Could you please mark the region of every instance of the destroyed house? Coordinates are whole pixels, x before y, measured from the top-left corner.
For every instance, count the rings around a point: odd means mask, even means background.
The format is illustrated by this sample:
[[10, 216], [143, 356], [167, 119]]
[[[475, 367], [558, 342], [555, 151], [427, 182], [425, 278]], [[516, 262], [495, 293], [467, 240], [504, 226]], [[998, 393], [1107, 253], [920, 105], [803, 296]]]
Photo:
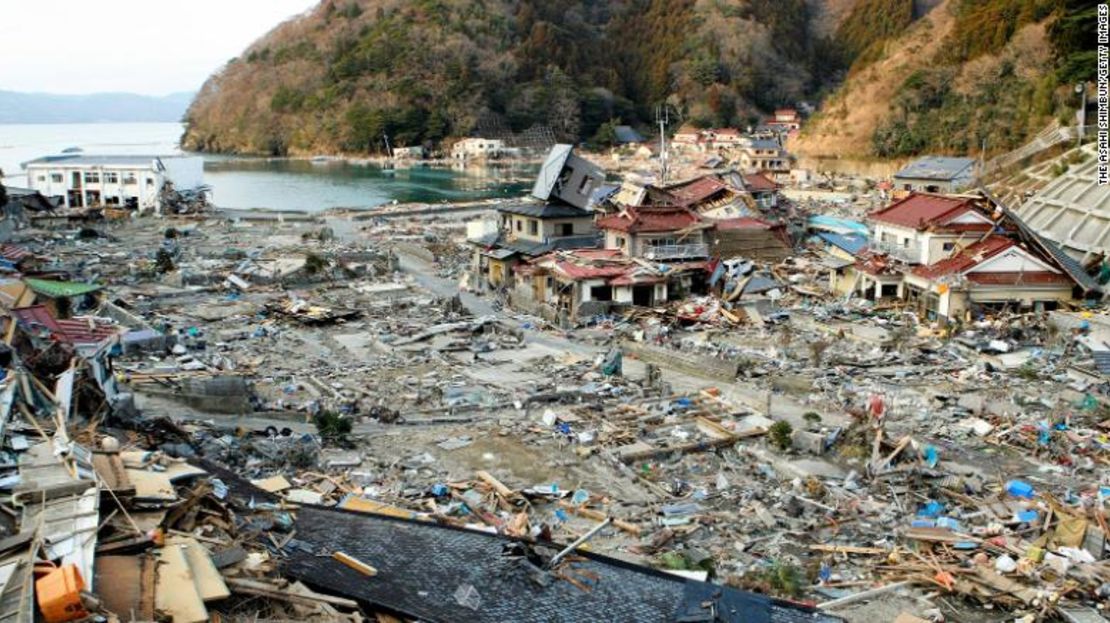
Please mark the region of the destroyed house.
[[949, 255], [959, 246], [966, 246], [994, 230], [999, 216], [978, 196], [954, 196], [915, 192], [870, 215], [874, 230], [872, 249], [886, 253], [909, 264], [929, 264]]
[[[825, 264], [831, 266], [829, 286], [832, 290], [850, 297], [856, 295], [868, 300], [876, 301], [897, 299], [903, 296], [904, 266], [884, 253], [877, 253], [864, 246], [858, 250], [854, 259], [844, 259], [838, 254], [830, 254]], [[841, 237], [846, 239], [837, 242], [849, 247], [855, 247], [854, 241], [846, 237]]]
[[121, 328], [107, 319], [88, 316], [79, 318], [56, 319], [45, 305], [36, 305], [28, 307], [18, 308], [11, 310], [10, 316], [16, 327], [33, 340], [47, 342], [58, 342], [78, 347], [96, 347], [120, 334]]
[[751, 198], [716, 176], [706, 175], [662, 188], [648, 187], [647, 196], [653, 204], [687, 207], [702, 216], [721, 218], [732, 216], [754, 216], [754, 203]]
[[195, 189], [203, 185], [203, 159], [195, 156], [159, 155], [93, 155], [69, 154], [39, 158], [23, 164], [30, 188], [48, 197], [61, 197], [63, 206], [70, 208], [109, 206], [159, 210], [162, 206], [161, 193], [167, 181], [180, 191]]
[[513, 266], [520, 261], [540, 256], [556, 250], [598, 247], [601, 242], [593, 223], [594, 216], [593, 212], [557, 202], [547, 203], [529, 202], [498, 207], [499, 221], [494, 231], [482, 233], [469, 239], [475, 247], [472, 267], [476, 275], [492, 287], [501, 287], [510, 279]]
[[968, 312], [1001, 309], [1032, 309], [1039, 312], [1056, 309], [1061, 302], [1071, 300], [1077, 287], [1082, 287], [1056, 259], [1040, 252], [1015, 237], [989, 234], [944, 258], [929, 265], [916, 266], [904, 276], [904, 297], [928, 318], [945, 319], [963, 318]]
[[778, 200], [780, 185], [767, 177], [761, 173], [743, 174], [743, 186], [751, 196], [759, 208], [764, 209], [772, 209], [778, 207]]
[[552, 313], [578, 317], [591, 316], [608, 312], [614, 306], [630, 305], [649, 306], [667, 299], [667, 276], [657, 269], [634, 262], [617, 251], [603, 249], [552, 253], [518, 269], [518, 281], [522, 287], [530, 288], [530, 292], [523, 292], [532, 302], [550, 305]]
[[731, 258], [740, 257], [756, 261], [777, 263], [792, 255], [792, 245], [784, 225], [750, 217], [727, 218], [713, 221], [713, 228], [707, 231], [712, 258]]
[[710, 255], [705, 230], [711, 228], [712, 224], [704, 220], [689, 208], [674, 206], [636, 206], [625, 208], [618, 213], [599, 218], [596, 223], [597, 228], [604, 233], [604, 248], [619, 251], [623, 256], [654, 261], [677, 261], [704, 260]]
[[573, 145], [558, 144], [553, 147], [538, 172], [531, 195], [542, 202], [556, 199], [581, 209], [587, 208], [594, 191], [603, 184], [605, 177], [601, 168], [589, 161], [573, 154]]
[[52, 280], [37, 278], [27, 278], [22, 281], [35, 295], [36, 299], [44, 304], [55, 318], [66, 318], [78, 312], [95, 307], [98, 303], [97, 298], [103, 287], [99, 284]]
[[0, 222], [0, 239], [9, 239], [14, 230], [26, 224], [29, 220], [29, 215], [51, 212], [56, 209], [61, 202], [61, 198], [50, 198], [33, 189], [6, 186], [7, 204], [0, 206], [3, 218]]
[[707, 276], [705, 261], [657, 264], [626, 256], [618, 249], [584, 249], [552, 253], [516, 267], [518, 288], [514, 294], [514, 304], [521, 302], [543, 316], [579, 318], [594, 316], [629, 306], [651, 307], [665, 301], [676, 300], [692, 292], [705, 292]]

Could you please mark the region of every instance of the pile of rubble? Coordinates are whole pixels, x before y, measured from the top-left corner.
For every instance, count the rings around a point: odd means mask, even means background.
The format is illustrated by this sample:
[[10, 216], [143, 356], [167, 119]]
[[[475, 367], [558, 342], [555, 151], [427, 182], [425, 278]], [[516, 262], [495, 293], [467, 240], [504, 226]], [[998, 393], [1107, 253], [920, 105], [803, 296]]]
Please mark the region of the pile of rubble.
[[944, 332], [900, 310], [810, 293], [820, 270], [803, 259], [763, 267], [734, 261], [721, 268], [720, 291], [565, 331], [458, 292], [458, 223], [433, 217], [436, 233], [425, 238], [420, 221], [340, 222], [218, 219], [214, 217], [104, 224], [95, 239], [68, 228], [31, 233], [0, 251], [14, 259], [11, 276], [0, 285], [6, 315], [0, 393], [1, 475], [7, 611], [55, 622], [83, 618], [201, 621], [217, 617], [313, 620], [597, 620], [733, 620], [964, 620], [992, 609], [1017, 620], [1091, 620], [1110, 605], [1110, 570], [1106, 552], [1110, 411], [1100, 370], [1106, 345], [1100, 314], [997, 315]]

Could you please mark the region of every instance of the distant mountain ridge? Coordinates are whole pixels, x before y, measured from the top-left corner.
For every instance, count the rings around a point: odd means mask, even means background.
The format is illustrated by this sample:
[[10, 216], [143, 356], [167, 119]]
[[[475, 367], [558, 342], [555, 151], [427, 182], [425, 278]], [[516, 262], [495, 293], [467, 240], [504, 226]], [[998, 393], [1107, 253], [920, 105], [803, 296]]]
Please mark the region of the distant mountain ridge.
[[41, 93], [27, 93], [0, 90], [0, 124], [29, 123], [85, 123], [108, 122], [180, 122], [193, 97], [194, 92], [182, 92], [161, 96], [148, 96], [129, 93], [98, 93], [83, 95], [68, 95]]

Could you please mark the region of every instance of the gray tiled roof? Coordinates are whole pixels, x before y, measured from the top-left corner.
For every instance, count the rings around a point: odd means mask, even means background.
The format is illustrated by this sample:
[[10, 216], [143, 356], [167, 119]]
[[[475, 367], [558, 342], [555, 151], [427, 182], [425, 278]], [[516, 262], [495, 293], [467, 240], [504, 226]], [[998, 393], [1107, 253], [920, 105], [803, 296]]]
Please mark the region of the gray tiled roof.
[[894, 175], [895, 178], [903, 178], [937, 180], [948, 180], [970, 176], [975, 161], [971, 158], [953, 157], [926, 156], [912, 162]]
[[526, 256], [535, 257], [557, 250], [596, 248], [601, 245], [601, 235], [596, 233], [584, 235], [553, 238], [545, 242], [537, 242], [519, 239], [515, 240], [506, 239], [499, 231], [470, 241], [478, 245], [506, 249]]
[[[285, 573], [310, 585], [378, 606], [401, 615], [429, 621], [459, 623], [623, 622], [634, 623], [669, 622], [678, 620], [765, 623], [821, 622], [838, 620], [805, 607], [726, 587], [698, 582], [595, 554], [582, 554], [586, 560], [571, 562], [564, 572], [588, 587], [587, 591], [559, 578], [546, 577], [542, 582], [532, 554], [550, 558], [560, 546], [536, 544], [531, 552], [509, 538], [428, 523], [307, 506], [298, 512], [296, 540], [312, 545], [309, 552], [300, 547], [289, 558]], [[379, 573], [371, 579], [323, 554], [341, 551], [377, 568]], [[711, 617], [705, 604], [714, 604], [717, 616]]]
[[522, 215], [537, 218], [574, 218], [593, 217], [591, 212], [569, 205], [557, 203], [521, 203], [496, 207], [499, 212]]

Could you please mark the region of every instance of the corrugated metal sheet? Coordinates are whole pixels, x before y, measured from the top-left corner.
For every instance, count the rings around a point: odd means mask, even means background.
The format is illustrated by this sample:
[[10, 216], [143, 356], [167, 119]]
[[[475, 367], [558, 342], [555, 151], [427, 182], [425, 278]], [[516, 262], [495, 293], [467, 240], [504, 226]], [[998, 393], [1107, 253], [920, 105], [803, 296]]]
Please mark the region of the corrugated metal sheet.
[[553, 146], [537, 175], [532, 192], [533, 197], [545, 201], [549, 199], [554, 190], [566, 162], [573, 150], [573, 146], [568, 144], [558, 144]]
[[52, 298], [64, 298], [78, 296], [95, 292], [101, 290], [103, 286], [98, 284], [62, 281], [55, 281], [33, 278], [25, 278], [24, 281], [29, 287], [37, 293]]

